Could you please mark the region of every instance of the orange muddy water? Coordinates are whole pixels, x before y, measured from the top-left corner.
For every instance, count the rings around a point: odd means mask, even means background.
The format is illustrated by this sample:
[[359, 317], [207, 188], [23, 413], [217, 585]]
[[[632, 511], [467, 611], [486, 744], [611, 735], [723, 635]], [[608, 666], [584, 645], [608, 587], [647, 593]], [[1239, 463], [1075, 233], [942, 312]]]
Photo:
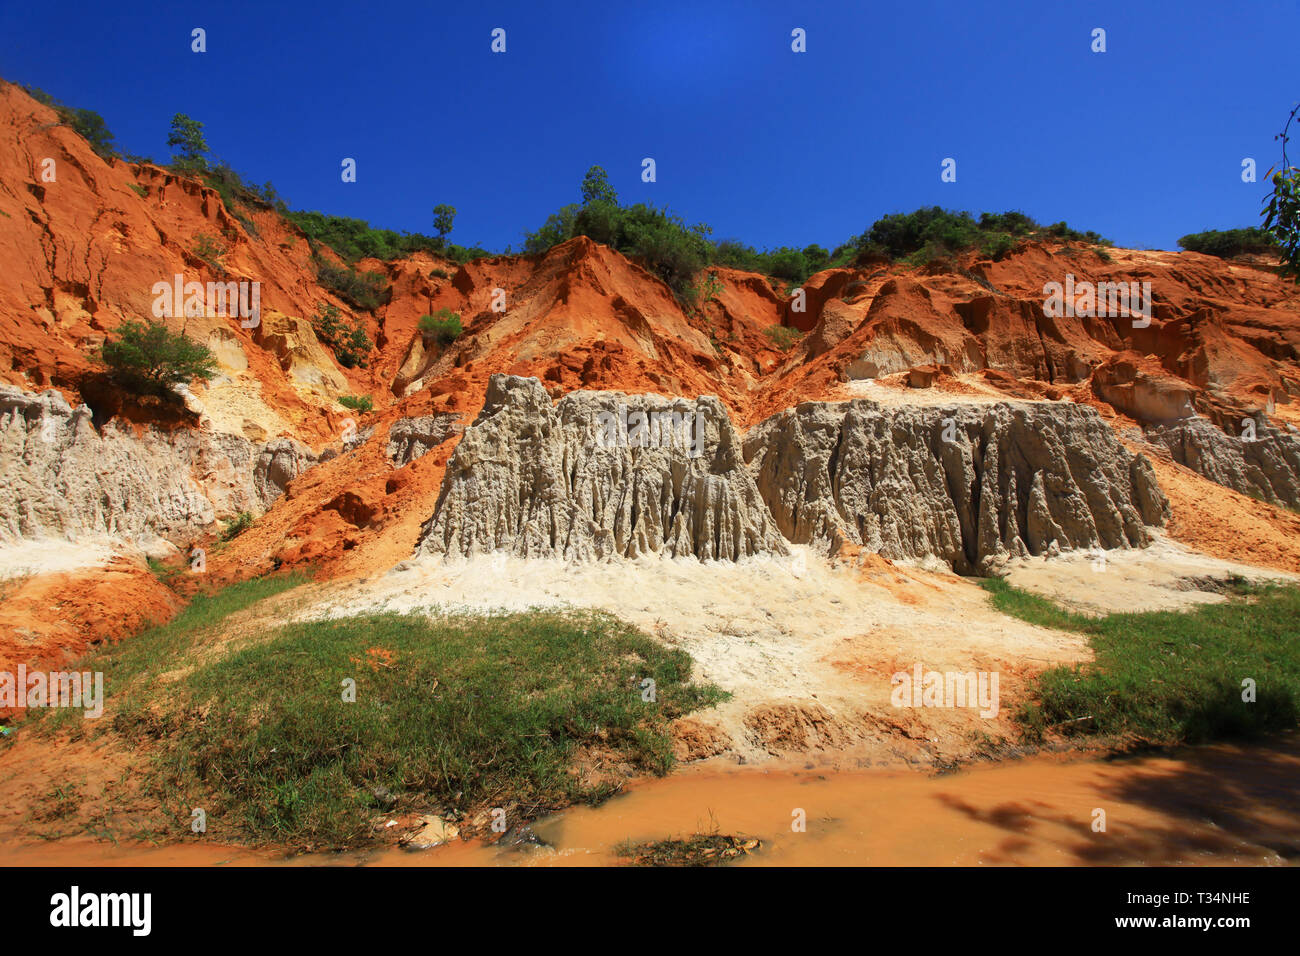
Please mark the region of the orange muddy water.
[[[1115, 759], [1042, 756], [936, 776], [908, 771], [831, 771], [687, 770], [663, 779], [640, 781], [598, 808], [577, 807], [534, 822], [529, 840], [508, 846], [461, 842], [417, 853], [398, 849], [292, 857], [196, 842], [160, 847], [115, 846], [83, 840], [0, 845], [0, 865], [603, 865], [621, 862], [617, 850], [625, 841], [642, 842], [712, 831], [760, 838], [762, 849], [737, 865], [898, 865], [1285, 864], [1300, 861], [1300, 738], [1290, 735], [1263, 744], [1199, 748], [1168, 756]], [[794, 831], [801, 810], [806, 829]]]

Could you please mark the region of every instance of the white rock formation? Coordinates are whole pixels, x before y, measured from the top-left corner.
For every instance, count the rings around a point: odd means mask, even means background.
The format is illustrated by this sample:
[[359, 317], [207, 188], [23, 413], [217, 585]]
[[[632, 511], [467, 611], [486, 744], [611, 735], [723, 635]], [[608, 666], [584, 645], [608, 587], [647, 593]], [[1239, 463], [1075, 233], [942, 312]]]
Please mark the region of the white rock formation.
[[937, 557], [962, 574], [983, 569], [1000, 556], [1085, 547], [1120, 548], [1146, 545], [1150, 537], [1145, 526], [1163, 524], [1169, 509], [1146, 459], [1128, 452], [1093, 408], [1064, 403], [885, 407], [866, 399], [839, 404], [805, 403], [777, 414], [751, 430], [745, 441], [745, 458], [781, 532], [792, 542], [834, 550], [847, 541], [892, 558]]
[[[741, 441], [720, 402], [712, 397], [671, 400], [652, 395], [629, 396], [608, 392], [578, 392], [565, 396], [555, 407], [539, 380], [494, 374], [481, 413], [463, 437], [448, 465], [435, 511], [422, 530], [420, 551], [469, 554], [501, 550], [518, 556], [554, 556], [579, 560], [662, 554], [732, 561], [752, 554], [789, 553], [741, 459]], [[686, 425], [675, 430], [654, 425], [675, 413]], [[647, 415], [644, 430], [636, 413]]]
[[113, 419], [97, 430], [89, 406], [71, 407], [57, 390], [35, 393], [0, 385], [0, 540], [112, 536], [135, 541], [149, 551], [161, 540], [186, 543], [212, 526], [219, 517], [264, 510], [295, 474], [315, 461], [308, 448], [283, 438], [260, 446], [241, 436], [201, 429], [141, 427]]

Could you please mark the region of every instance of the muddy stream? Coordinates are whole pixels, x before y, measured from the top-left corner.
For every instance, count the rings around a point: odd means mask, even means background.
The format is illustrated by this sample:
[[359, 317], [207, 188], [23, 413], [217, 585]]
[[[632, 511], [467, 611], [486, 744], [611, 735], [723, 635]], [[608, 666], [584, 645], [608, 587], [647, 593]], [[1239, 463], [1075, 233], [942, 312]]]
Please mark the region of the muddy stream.
[[[842, 772], [817, 770], [688, 769], [665, 778], [635, 782], [621, 795], [597, 807], [576, 807], [541, 819], [497, 845], [459, 841], [423, 852], [392, 848], [360, 852], [294, 856], [195, 842], [158, 847], [120, 845], [73, 839], [38, 844], [4, 840], [0, 845], [0, 865], [537, 865], [602, 865], [620, 863], [619, 846], [716, 830], [762, 840], [761, 848], [736, 865], [897, 865], [1284, 864], [1300, 861], [1300, 738], [1290, 735], [1260, 744], [1189, 749], [1170, 755], [1101, 759], [1094, 756], [1039, 756], [936, 776], [908, 770]], [[800, 812], [807, 825], [802, 833], [793, 829]]]

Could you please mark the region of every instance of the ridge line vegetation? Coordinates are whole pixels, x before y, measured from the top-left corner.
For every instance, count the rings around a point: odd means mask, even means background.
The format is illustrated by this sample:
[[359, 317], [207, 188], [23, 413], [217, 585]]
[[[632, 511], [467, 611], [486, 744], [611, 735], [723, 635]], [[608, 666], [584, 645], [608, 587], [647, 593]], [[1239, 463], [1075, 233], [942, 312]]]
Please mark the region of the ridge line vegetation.
[[[1078, 231], [1061, 222], [1044, 226], [1020, 211], [973, 214], [934, 206], [879, 217], [867, 230], [829, 250], [815, 243], [801, 248], [784, 246], [761, 250], [733, 238], [712, 239], [713, 228], [703, 223], [690, 224], [668, 208], [640, 203], [621, 205], [603, 167], [591, 166], [581, 183], [581, 202], [560, 207], [534, 231], [524, 233], [523, 252], [536, 255], [578, 236], [586, 236], [635, 259], [667, 284], [683, 307], [693, 307], [701, 294], [693, 278], [706, 267], [721, 266], [756, 272], [795, 286], [822, 269], [891, 261], [917, 265], [973, 250], [998, 261], [1027, 241], [1080, 242], [1103, 248], [1113, 243], [1093, 231]], [[383, 274], [356, 271], [355, 264], [367, 257], [389, 262], [420, 251], [462, 263], [496, 254], [479, 246], [461, 246], [448, 242], [457, 210], [446, 203], [433, 207], [434, 235], [376, 228], [361, 219], [288, 208], [269, 181], [261, 187], [248, 183], [224, 161], [210, 161], [201, 122], [177, 113], [167, 143], [177, 148], [170, 170], [196, 176], [219, 192], [228, 211], [256, 236], [256, 225], [246, 212], [249, 207], [273, 210], [307, 236], [320, 282], [356, 308], [373, 311], [386, 301], [390, 285]], [[1287, 164], [1283, 130], [1283, 168], [1275, 177], [1274, 201], [1266, 212], [1266, 229], [1249, 228], [1188, 234], [1178, 241], [1182, 248], [1227, 258], [1248, 253], [1281, 253], [1284, 273], [1295, 272], [1294, 209], [1300, 207], [1300, 174]], [[69, 108], [37, 88], [21, 87], [54, 110], [107, 161], [117, 155], [113, 135], [97, 112]], [[319, 254], [326, 246], [343, 261], [339, 267]], [[146, 157], [123, 156], [129, 162], [153, 162]]]

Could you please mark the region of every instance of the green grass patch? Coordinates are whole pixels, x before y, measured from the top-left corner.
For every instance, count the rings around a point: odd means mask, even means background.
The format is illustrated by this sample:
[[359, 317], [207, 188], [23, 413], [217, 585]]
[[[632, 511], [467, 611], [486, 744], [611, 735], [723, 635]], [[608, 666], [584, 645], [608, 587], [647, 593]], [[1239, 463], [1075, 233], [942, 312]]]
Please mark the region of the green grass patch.
[[373, 401], [371, 397], [367, 395], [358, 396], [351, 395], [338, 396], [338, 403], [350, 409], [364, 414], [373, 410]]
[[780, 350], [784, 352], [790, 350], [803, 336], [803, 332], [792, 327], [776, 325], [764, 329], [764, 333], [774, 344]]
[[229, 519], [225, 520], [223, 529], [220, 536], [221, 542], [229, 542], [252, 526], [254, 519], [250, 512], [244, 511]]
[[[1047, 733], [1098, 735], [1166, 745], [1236, 738], [1295, 728], [1300, 710], [1300, 635], [1300, 587], [1231, 585], [1236, 595], [1224, 603], [1201, 605], [1191, 610], [1114, 614], [1098, 618], [1071, 613], [1044, 599], [1017, 589], [999, 579], [981, 581], [997, 610], [1034, 624], [1087, 634], [1096, 657], [1091, 664], [1053, 667], [1038, 677], [1035, 699], [1021, 706], [1016, 715], [1027, 737], [1040, 740]], [[1245, 679], [1255, 681], [1255, 701], [1243, 701]]]
[[[179, 820], [197, 805], [207, 809], [210, 830], [227, 838], [306, 849], [357, 847], [372, 841], [375, 814], [411, 810], [466, 813], [492, 807], [509, 807], [512, 821], [578, 801], [598, 801], [618, 789], [622, 777], [605, 773], [582, 777], [573, 771], [577, 757], [599, 755], [603, 766], [625, 765], [659, 775], [673, 766], [669, 722], [681, 714], [722, 700], [723, 691], [690, 682], [691, 659], [685, 652], [665, 648], [629, 625], [603, 613], [538, 611], [511, 615], [422, 617], [391, 614], [292, 624], [162, 686], [140, 679], [112, 716], [113, 728], [130, 739], [157, 739], [149, 784]], [[155, 671], [174, 669], [185, 652], [184, 630], [172, 627], [131, 642]], [[218, 609], [210, 604], [189, 623], [201, 628]], [[397, 808], [381, 812], [378, 794], [397, 796]], [[645, 679], [654, 680], [655, 702], [643, 701]], [[347, 701], [345, 681], [355, 681], [355, 701]]]
[[184, 657], [204, 636], [213, 632], [229, 616], [258, 602], [304, 583], [308, 578], [296, 573], [253, 579], [228, 586], [214, 593], [197, 593], [182, 611], [168, 623], [149, 628], [133, 637], [94, 649], [74, 665], [76, 669], [103, 672], [107, 715], [99, 721], [84, 721], [82, 711], [75, 708], [33, 709], [23, 727], [46, 733], [66, 730], [78, 734], [108, 722], [107, 707], [123, 706], [142, 695], [159, 694], [159, 689], [150, 679], [179, 665]]
[[189, 569], [188, 563], [182, 558], [178, 562], [170, 563], [154, 557], [147, 557], [147, 564], [150, 570], [159, 581], [169, 585], [176, 577]]

